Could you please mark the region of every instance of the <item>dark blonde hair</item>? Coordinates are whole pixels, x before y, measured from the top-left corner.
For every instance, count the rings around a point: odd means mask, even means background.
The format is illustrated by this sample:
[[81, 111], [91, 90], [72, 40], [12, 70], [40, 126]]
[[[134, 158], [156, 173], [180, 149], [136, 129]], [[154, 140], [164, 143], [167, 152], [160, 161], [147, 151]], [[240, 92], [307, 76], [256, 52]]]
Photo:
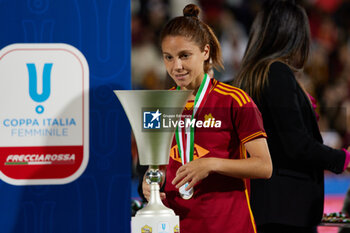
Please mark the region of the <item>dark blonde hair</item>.
[[304, 9], [290, 0], [267, 0], [263, 6], [263, 10], [259, 12], [255, 19], [250, 32], [248, 44], [242, 62], [240, 69], [235, 80], [235, 85], [243, 89], [258, 102], [261, 99], [262, 91], [265, 85], [268, 85], [267, 81], [268, 73], [270, 66], [273, 62], [278, 61], [285, 63], [294, 71], [302, 70], [308, 58], [310, 42], [310, 36], [308, 19]]
[[201, 21], [198, 17], [200, 12], [200, 8], [194, 4], [188, 4], [183, 10], [183, 16], [176, 17], [169, 21], [162, 30], [160, 37], [160, 42], [162, 42], [166, 36], [182, 36], [188, 38], [193, 41], [197, 44], [202, 52], [207, 44], [210, 46], [209, 59], [204, 62], [204, 72], [207, 73], [212, 66], [218, 70], [223, 67], [222, 57], [221, 52], [221, 48], [217, 38], [211, 28], [206, 24]]

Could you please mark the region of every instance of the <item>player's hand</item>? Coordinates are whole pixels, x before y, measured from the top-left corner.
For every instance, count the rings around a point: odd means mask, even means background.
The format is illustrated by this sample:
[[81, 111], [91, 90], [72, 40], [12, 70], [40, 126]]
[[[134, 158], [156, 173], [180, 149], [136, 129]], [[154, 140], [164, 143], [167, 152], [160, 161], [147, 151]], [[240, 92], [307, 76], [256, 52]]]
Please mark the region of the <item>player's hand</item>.
[[[150, 198], [150, 186], [146, 181], [145, 175], [144, 174], [142, 185], [143, 194], [147, 200], [148, 202]], [[160, 192], [160, 196], [161, 200], [165, 199], [166, 197], [166, 196], [164, 192]]]
[[177, 170], [176, 176], [173, 180], [172, 183], [174, 186], [175, 184], [178, 189], [182, 186], [187, 183], [189, 183], [185, 190], [189, 190], [190, 189], [196, 184], [200, 181], [207, 177], [210, 173], [211, 163], [214, 158], [200, 158], [202, 159], [197, 159], [186, 164], [182, 166]]

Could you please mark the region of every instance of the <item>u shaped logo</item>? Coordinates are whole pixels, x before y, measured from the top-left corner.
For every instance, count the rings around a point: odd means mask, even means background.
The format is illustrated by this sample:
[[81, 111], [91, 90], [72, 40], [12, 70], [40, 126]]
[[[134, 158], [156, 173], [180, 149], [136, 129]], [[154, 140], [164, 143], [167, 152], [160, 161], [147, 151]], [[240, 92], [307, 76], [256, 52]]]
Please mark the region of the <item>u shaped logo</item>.
[[[42, 93], [38, 94], [37, 82], [38, 84], [37, 72], [35, 64], [31, 63], [26, 63], [27, 66], [29, 78], [29, 94], [32, 99], [36, 102], [40, 103], [45, 101], [49, 98], [51, 90], [51, 77], [52, 63], [45, 63], [44, 66], [42, 76]], [[36, 112], [39, 114], [43, 113], [44, 109], [43, 105], [38, 105], [36, 108]]]

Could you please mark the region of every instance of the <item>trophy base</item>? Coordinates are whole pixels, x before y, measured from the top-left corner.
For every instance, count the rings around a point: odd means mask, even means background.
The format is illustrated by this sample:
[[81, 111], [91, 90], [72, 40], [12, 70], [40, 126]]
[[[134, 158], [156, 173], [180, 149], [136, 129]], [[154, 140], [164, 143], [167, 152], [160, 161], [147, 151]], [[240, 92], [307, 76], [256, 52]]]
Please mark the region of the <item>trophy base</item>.
[[132, 217], [132, 233], [179, 233], [180, 231], [179, 217], [177, 216], [135, 216], [137, 217]]

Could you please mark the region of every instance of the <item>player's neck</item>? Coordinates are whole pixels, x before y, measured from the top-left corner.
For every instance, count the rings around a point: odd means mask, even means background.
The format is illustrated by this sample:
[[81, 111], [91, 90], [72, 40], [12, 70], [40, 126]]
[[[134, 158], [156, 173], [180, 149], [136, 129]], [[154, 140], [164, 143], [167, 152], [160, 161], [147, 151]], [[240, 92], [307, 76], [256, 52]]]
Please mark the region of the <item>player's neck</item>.
[[193, 91], [190, 97], [189, 96], [189, 100], [194, 100], [197, 93], [204, 79], [204, 75], [205, 74], [201, 75], [191, 83], [187, 86], [180, 89], [187, 90], [193, 90]]

